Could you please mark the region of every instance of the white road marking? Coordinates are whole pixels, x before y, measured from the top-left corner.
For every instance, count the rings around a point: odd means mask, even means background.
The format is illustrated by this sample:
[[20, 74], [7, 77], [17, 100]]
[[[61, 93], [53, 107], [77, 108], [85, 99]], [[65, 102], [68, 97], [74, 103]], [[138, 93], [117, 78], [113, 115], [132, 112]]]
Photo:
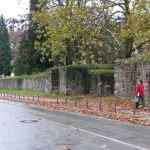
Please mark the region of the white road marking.
[[65, 126], [74, 130], [82, 132], [93, 135], [99, 137], [112, 141], [118, 143], [128, 146], [141, 150], [150, 150], [150, 149], [145, 148], [138, 146], [128, 143], [122, 141], [109, 137], [99, 134], [85, 130], [78, 128], [69, 126], [62, 124]]

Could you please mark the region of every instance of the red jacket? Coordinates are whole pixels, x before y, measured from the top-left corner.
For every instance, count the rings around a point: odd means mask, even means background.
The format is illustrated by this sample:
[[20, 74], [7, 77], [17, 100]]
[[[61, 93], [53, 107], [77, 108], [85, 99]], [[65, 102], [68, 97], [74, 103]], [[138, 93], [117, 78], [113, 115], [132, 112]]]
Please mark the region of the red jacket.
[[144, 85], [140, 83], [139, 82], [136, 86], [135, 92], [135, 96], [144, 96]]

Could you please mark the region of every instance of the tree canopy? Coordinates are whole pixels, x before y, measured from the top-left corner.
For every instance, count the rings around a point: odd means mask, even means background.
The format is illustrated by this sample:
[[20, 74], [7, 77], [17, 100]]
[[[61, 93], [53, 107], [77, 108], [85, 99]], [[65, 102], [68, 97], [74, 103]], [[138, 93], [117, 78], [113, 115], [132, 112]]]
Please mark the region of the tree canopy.
[[[48, 53], [46, 49], [49, 49], [51, 51], [53, 60], [57, 59], [56, 60], [64, 64], [66, 63], [66, 59], [68, 55], [73, 58], [72, 63], [87, 63], [94, 62], [103, 63], [106, 58], [107, 62], [112, 61], [117, 57], [120, 57], [119, 54], [121, 50], [124, 54], [123, 57], [130, 57], [133, 51], [149, 41], [150, 34], [149, 31], [150, 14], [149, 12], [150, 8], [148, 0], [138, 0], [134, 1], [128, 0], [98, 0], [100, 1], [92, 0], [53, 0], [55, 1], [49, 0], [41, 0], [37, 7], [40, 8], [42, 7], [44, 2], [48, 4], [43, 7], [35, 12], [33, 12], [34, 20], [38, 25], [37, 29], [38, 39], [42, 38], [40, 37], [42, 32], [46, 40], [42, 44], [36, 40], [35, 47], [41, 50], [42, 54]], [[111, 59], [111, 54], [113, 56]]]
[[12, 70], [11, 61], [12, 59], [11, 54], [11, 50], [9, 40], [8, 30], [7, 29], [4, 17], [1, 14], [0, 19], [0, 75], [8, 76], [10, 75]]
[[[40, 52], [34, 47], [34, 42], [38, 40], [41, 44], [42, 43], [44, 39], [41, 38], [39, 41], [36, 34], [37, 24], [33, 22], [32, 14], [30, 13], [29, 12], [28, 23], [28, 28], [24, 31], [23, 36], [20, 41], [19, 44], [19, 46], [17, 56], [14, 63], [14, 71], [16, 75], [29, 74], [35, 73], [37, 72], [41, 72], [50, 67], [54, 65], [50, 62], [48, 60], [47, 56], [42, 56]], [[33, 11], [37, 11], [38, 9], [36, 5], [40, 4], [39, 3], [39, 0], [30, 0], [30, 12]], [[51, 56], [49, 55], [48, 55], [49, 57]], [[42, 59], [43, 58], [45, 59]]]

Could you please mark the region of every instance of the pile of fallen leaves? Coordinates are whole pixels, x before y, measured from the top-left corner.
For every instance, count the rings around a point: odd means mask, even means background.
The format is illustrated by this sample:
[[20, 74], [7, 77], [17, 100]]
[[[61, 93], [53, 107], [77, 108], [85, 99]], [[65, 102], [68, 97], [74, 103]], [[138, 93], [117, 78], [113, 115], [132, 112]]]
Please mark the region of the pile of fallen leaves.
[[97, 116], [100, 116], [117, 120], [126, 121], [133, 122], [131, 123], [139, 124], [143, 125], [150, 126], [150, 113], [149, 108], [145, 113], [143, 110], [141, 105], [138, 112], [137, 113], [134, 109], [134, 100], [118, 99], [120, 98], [110, 97], [98, 97], [94, 95], [86, 95], [88, 96], [84, 96], [84, 98], [79, 100], [77, 99], [72, 100], [66, 99], [50, 98], [50, 97], [46, 99], [38, 97], [39, 98], [34, 97], [32, 98], [28, 98], [25, 96], [17, 98], [18, 97], [14, 98], [12, 96], [6, 99], [8, 100], [25, 103], [27, 104], [47, 107], [54, 110], [82, 113], [85, 114]]

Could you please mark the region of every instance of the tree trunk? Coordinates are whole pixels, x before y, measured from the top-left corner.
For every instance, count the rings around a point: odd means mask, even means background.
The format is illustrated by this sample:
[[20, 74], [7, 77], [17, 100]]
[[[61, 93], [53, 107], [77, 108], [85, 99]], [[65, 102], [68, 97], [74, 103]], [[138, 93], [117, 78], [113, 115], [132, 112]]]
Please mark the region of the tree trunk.
[[66, 38], [65, 42], [66, 44], [67, 51], [66, 58], [66, 65], [72, 65], [72, 56], [73, 54], [70, 43], [70, 39]]
[[120, 57], [123, 58], [130, 58], [132, 54], [133, 50], [133, 37], [130, 37], [128, 38], [123, 42], [121, 46]]

